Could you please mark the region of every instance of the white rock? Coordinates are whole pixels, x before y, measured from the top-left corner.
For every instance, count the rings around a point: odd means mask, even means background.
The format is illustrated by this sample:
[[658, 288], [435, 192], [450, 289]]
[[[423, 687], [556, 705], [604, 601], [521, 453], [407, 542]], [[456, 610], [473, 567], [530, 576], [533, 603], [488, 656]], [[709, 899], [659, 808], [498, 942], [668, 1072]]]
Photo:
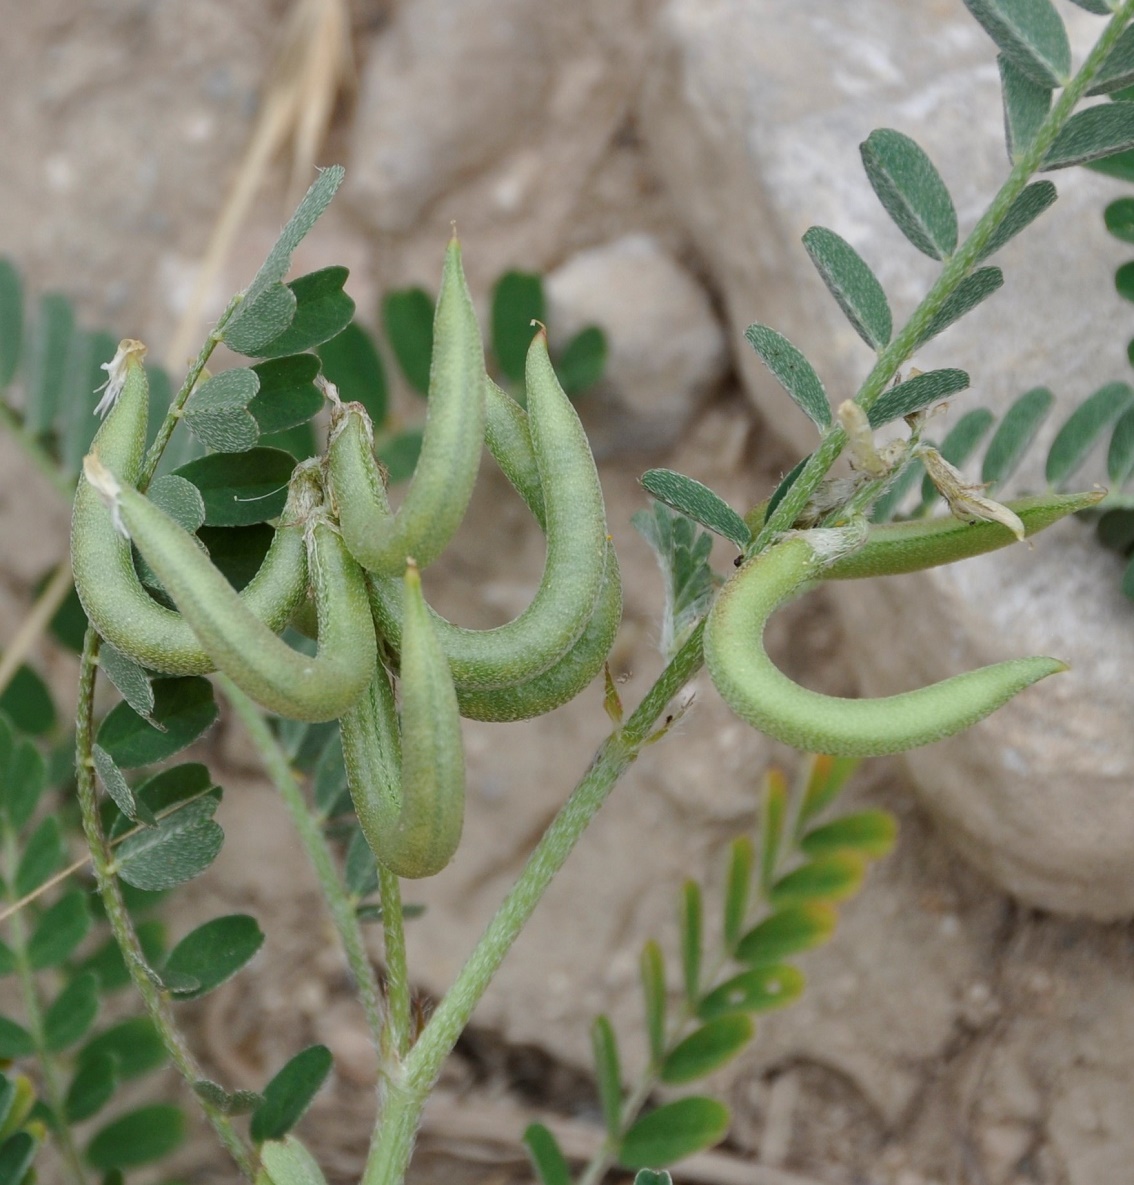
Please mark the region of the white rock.
[[[722, 289], [738, 343], [746, 325], [759, 319], [784, 332], [808, 355], [824, 378], [833, 405], [854, 393], [872, 359], [836, 308], [797, 240], [810, 224], [828, 225], [849, 240], [877, 271], [901, 325], [939, 268], [912, 249], [884, 214], [862, 172], [857, 145], [877, 126], [893, 127], [912, 135], [932, 157], [955, 197], [963, 236], [1007, 174], [994, 46], [960, 3], [933, 6], [874, 0], [852, 5], [830, 0], [800, 6], [788, 0], [668, 0], [659, 19], [656, 52], [642, 103], [642, 124], [654, 161]], [[1134, 663], [1134, 617], [1115, 591], [1117, 565], [1077, 523], [1018, 552], [908, 579], [838, 591], [865, 694], [892, 693], [1001, 658], [1051, 652], [1070, 662], [1073, 673], [1046, 681], [961, 738], [914, 753], [908, 760], [924, 800], [960, 839], [963, 851], [1012, 893], [1047, 908], [1110, 918], [1134, 914], [1134, 801], [1128, 792], [1134, 767], [1129, 671]], [[1061, 201], [995, 260], [1005, 268], [1006, 290], [917, 354], [917, 366], [960, 366], [971, 373], [974, 392], [959, 397], [954, 415], [980, 403], [999, 410], [1033, 384], [1050, 384], [1061, 401], [1045, 440], [1075, 404], [1103, 382], [1125, 375], [1123, 310], [1110, 288], [1116, 250], [1102, 228], [1102, 207], [1118, 187], [1084, 170], [1055, 174]], [[753, 353], [741, 345], [739, 355], [749, 393], [775, 428], [803, 453], [816, 444], [814, 427], [793, 407]], [[1080, 52], [1102, 25], [1081, 10], [1063, 12]], [[1041, 478], [1042, 439], [1021, 482]]]
[[609, 350], [604, 383], [626, 414], [603, 417], [608, 429], [603, 435], [607, 447], [630, 443], [637, 449], [672, 443], [685, 426], [700, 397], [722, 376], [727, 359], [725, 338], [703, 286], [652, 235], [634, 233], [577, 253], [546, 277], [548, 317], [558, 340], [563, 343], [590, 323], [600, 325], [606, 335]]

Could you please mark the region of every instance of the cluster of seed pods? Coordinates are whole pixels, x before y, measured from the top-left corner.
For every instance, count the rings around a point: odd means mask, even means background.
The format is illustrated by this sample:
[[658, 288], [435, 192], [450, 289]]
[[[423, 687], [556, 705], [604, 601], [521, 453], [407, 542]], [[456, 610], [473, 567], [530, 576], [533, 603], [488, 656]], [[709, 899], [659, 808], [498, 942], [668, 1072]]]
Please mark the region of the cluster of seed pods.
[[[452, 859], [462, 831], [465, 779], [459, 717], [506, 722], [540, 715], [571, 699], [601, 671], [621, 619], [621, 582], [593, 457], [579, 419], [555, 377], [541, 328], [526, 357], [526, 411], [487, 378], [479, 329], [454, 240], [448, 249], [436, 313], [428, 411], [420, 459], [401, 506], [392, 512], [365, 409], [333, 399], [326, 455], [296, 467], [273, 542], [256, 577], [238, 594], [190, 534], [138, 490], [149, 408], [142, 344], [124, 341], [112, 365], [106, 415], [86, 460], [73, 507], [72, 554], [76, 586], [89, 619], [103, 639], [151, 671], [185, 675], [220, 669], [263, 707], [302, 722], [338, 719], [351, 794], [364, 833], [379, 862], [400, 877], [432, 876]], [[1061, 664], [1048, 658], [1002, 663], [904, 695], [877, 700], [843, 700], [812, 693], [785, 679], [763, 652], [762, 627], [773, 610], [817, 580], [916, 570], [1010, 543], [1005, 527], [934, 522], [856, 532], [795, 531], [745, 563], [724, 587], [709, 615], [703, 642], [709, 671], [722, 696], [741, 717], [770, 734], [810, 751], [861, 756], [905, 750], [961, 730]], [[424, 601], [419, 571], [443, 553], [465, 515], [485, 443], [546, 535], [546, 564], [539, 587], [527, 609], [502, 627], [474, 631], [443, 620]], [[277, 636], [311, 592], [319, 642], [314, 657], [297, 652]], [[1032, 499], [1024, 520], [1032, 531], [1086, 504], [1082, 499]], [[155, 601], [137, 577], [131, 543], [160, 580], [175, 610]]]

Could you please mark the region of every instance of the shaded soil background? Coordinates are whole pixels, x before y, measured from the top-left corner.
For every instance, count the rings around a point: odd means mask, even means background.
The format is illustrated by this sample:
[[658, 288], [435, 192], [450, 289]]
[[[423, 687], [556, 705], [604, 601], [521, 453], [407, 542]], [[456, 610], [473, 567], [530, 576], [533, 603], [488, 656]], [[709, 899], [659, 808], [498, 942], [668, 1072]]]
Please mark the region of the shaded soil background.
[[[801, 1005], [763, 1021], [755, 1047], [715, 1083], [735, 1112], [726, 1146], [677, 1172], [678, 1179], [780, 1185], [1117, 1185], [1130, 1180], [1134, 1063], [1129, 928], [1055, 918], [1017, 905], [972, 870], [913, 802], [900, 762], [865, 766], [848, 797], [892, 808], [902, 821], [901, 845], [848, 910], [835, 943], [803, 960], [811, 985]], [[0, 250], [18, 263], [32, 292], [63, 291], [86, 325], [142, 338], [162, 354], [251, 129], [284, 3], [5, 1], [0, 76]], [[652, 933], [672, 952], [676, 889], [687, 875], [719, 883], [726, 841], [754, 824], [755, 788], [768, 761], [794, 759], [734, 721], [703, 678], [676, 734], [648, 751], [615, 794], [513, 953], [443, 1078], [418, 1149], [414, 1180], [503, 1184], [531, 1179], [518, 1139], [532, 1116], [559, 1125], [576, 1152], [596, 1145], [598, 1111], [589, 1071], [588, 1024], [599, 1010], [613, 1015], [630, 1065], [641, 1055], [636, 954]], [[372, 1120], [373, 1059], [333, 936], [286, 820], [234, 723], [225, 719], [201, 748], [227, 792], [220, 817], [229, 839], [216, 865], [168, 906], [174, 938], [220, 912], [253, 912], [269, 934], [264, 951], [239, 978], [184, 1014], [204, 1066], [229, 1087], [256, 1087], [301, 1046], [321, 1040], [335, 1053], [334, 1076], [300, 1129], [335, 1183], [357, 1178]], [[713, 280], [672, 208], [636, 134], [632, 106], [622, 99], [601, 147], [542, 238], [538, 218], [523, 217], [510, 245], [508, 210], [475, 205], [499, 178], [471, 163], [451, 184], [465, 201], [426, 204], [415, 227], [376, 230], [344, 194], [300, 251], [295, 271], [347, 262], [361, 319], [375, 324], [378, 293], [395, 283], [434, 282], [448, 218], [460, 217], [471, 285], [483, 307], [491, 279], [507, 265], [551, 269], [577, 250], [628, 232], [650, 232], [717, 299]], [[444, 988], [534, 842], [608, 728], [598, 687], [570, 706], [530, 725], [467, 727], [471, 787], [466, 837], [455, 865], [410, 894], [430, 908], [411, 928], [411, 965], [424, 1005]], [[655, 646], [663, 596], [651, 556], [628, 522], [645, 501], [636, 475], [660, 462], [709, 482], [738, 508], [760, 500], [794, 459], [752, 412], [731, 371], [695, 397], [687, 426], [666, 447], [635, 451], [620, 411], [596, 399], [583, 413], [602, 446], [609, 521], [626, 577], [628, 607], [613, 659], [625, 701], [635, 703], [661, 665]], [[505, 619], [525, 604], [542, 568], [542, 541], [488, 466], [465, 527], [429, 581], [436, 607], [476, 626]], [[0, 438], [0, 631], [11, 637], [39, 576], [66, 550], [68, 511], [7, 440]], [[782, 613], [770, 633], [774, 657], [811, 687], [849, 695], [857, 688], [826, 593]], [[218, 300], [247, 282], [287, 214], [285, 168], [277, 166], [217, 284]], [[319, 160], [365, 171], [359, 104], [343, 98]], [[362, 0], [352, 8], [353, 42], [360, 74], [392, 24], [396, 5]], [[176, 1157], [177, 1175], [196, 1182], [233, 1180], [234, 1174], [204, 1134]], [[35, 660], [66, 697], [74, 662], [45, 646]], [[657, 6], [626, 4], [619, 19], [645, 22]]]

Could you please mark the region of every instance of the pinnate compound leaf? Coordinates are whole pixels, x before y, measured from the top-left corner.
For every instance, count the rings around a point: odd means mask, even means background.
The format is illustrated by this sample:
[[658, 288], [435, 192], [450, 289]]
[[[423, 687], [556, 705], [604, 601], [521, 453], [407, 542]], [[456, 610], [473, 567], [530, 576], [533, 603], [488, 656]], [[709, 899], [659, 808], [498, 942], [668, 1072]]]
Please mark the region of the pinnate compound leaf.
[[1056, 137], [1041, 164], [1041, 169], [1050, 170], [1088, 163], [1134, 148], [1134, 103], [1117, 102], [1090, 107], [1073, 114]]
[[115, 1058], [107, 1052], [81, 1060], [68, 1088], [64, 1104], [64, 1111], [69, 1122], [78, 1123], [93, 1116], [111, 1099], [118, 1085]]
[[197, 459], [177, 468], [176, 473], [196, 485], [204, 500], [207, 526], [227, 527], [252, 525], [277, 517], [284, 509], [288, 482], [295, 467], [295, 458], [282, 450], [260, 447], [238, 455], [215, 454]]
[[19, 1130], [0, 1143], [0, 1182], [19, 1185], [29, 1179], [39, 1143], [29, 1130]]
[[802, 852], [811, 857], [847, 850], [858, 853], [870, 859], [882, 858], [892, 850], [897, 839], [898, 827], [896, 818], [888, 811], [875, 809], [848, 814], [808, 832], [802, 838], [799, 845]]
[[9, 260], [0, 258], [0, 391], [8, 386], [16, 374], [24, 337], [22, 284], [19, 273]]
[[345, 175], [345, 169], [336, 165], [323, 170], [304, 196], [281, 233], [264, 263], [245, 292], [246, 300], [252, 300], [271, 284], [282, 279], [289, 269], [293, 252], [324, 211], [340, 185]]
[[104, 1057], [111, 1057], [116, 1067], [116, 1074], [122, 1081], [137, 1078], [166, 1065], [166, 1053], [161, 1038], [148, 1016], [138, 1016], [118, 1023], [92, 1038], [78, 1055], [80, 1068]]
[[250, 357], [259, 357], [262, 349], [286, 331], [296, 314], [296, 297], [289, 287], [277, 280], [270, 283], [254, 298], [246, 297], [245, 302], [233, 316], [223, 331], [225, 344], [235, 352]]
[[504, 375], [513, 382], [523, 382], [526, 356], [535, 329], [531, 322], [545, 320], [545, 305], [542, 278], [537, 274], [510, 270], [501, 276], [494, 287], [491, 317], [493, 353]]
[[1067, 34], [1062, 21], [1050, 0], [965, 0], [965, 4], [1004, 54], [1035, 83], [1052, 87], [1060, 86], [1067, 81], [1071, 66], [1071, 53]]
[[620, 1063], [616, 1038], [612, 1025], [606, 1016], [600, 1014], [592, 1024], [592, 1047], [596, 1065], [597, 1081], [605, 1125], [610, 1139], [617, 1142], [621, 1131], [622, 1088]]
[[186, 1123], [184, 1115], [178, 1107], [166, 1104], [153, 1104], [135, 1110], [103, 1127], [92, 1139], [86, 1150], [86, 1159], [96, 1169], [104, 1172], [135, 1167], [160, 1160], [169, 1155], [182, 1143], [186, 1135]]
[[935, 260], [945, 259], [956, 249], [958, 232], [956, 212], [946, 186], [924, 150], [909, 137], [892, 129], [883, 128], [874, 130], [860, 147], [863, 163], [870, 183], [882, 204], [900, 230], [915, 247]]
[[[119, 651], [109, 643], [103, 642], [100, 647], [98, 658], [99, 666], [135, 713], [147, 720], [152, 718], [155, 700], [151, 679], [140, 665]], [[159, 482], [169, 479], [158, 479]], [[188, 528], [195, 531], [196, 527]]]
[[764, 324], [753, 324], [745, 331], [745, 336], [765, 364], [793, 400], [820, 429], [828, 428], [832, 419], [828, 397], [818, 376], [803, 354], [782, 335]]
[[917, 343], [919, 347], [938, 335], [998, 290], [1003, 284], [1003, 273], [998, 267], [988, 266], [976, 270], [961, 281], [922, 331]]
[[382, 308], [385, 332], [398, 364], [411, 388], [422, 396], [428, 395], [433, 339], [433, 301], [424, 289], [416, 287], [389, 292], [384, 298]]
[[40, 917], [27, 948], [28, 962], [36, 970], [57, 966], [66, 961], [85, 937], [90, 927], [91, 919], [85, 897], [80, 890], [75, 889], [67, 893]]
[[288, 1061], [263, 1089], [263, 1101], [253, 1114], [251, 1121], [251, 1137], [258, 1143], [268, 1140], [280, 1140], [297, 1123], [311, 1103], [330, 1071], [332, 1063], [331, 1052], [324, 1045], [313, 1045], [303, 1050]]
[[302, 353], [275, 358], [258, 364], [251, 369], [258, 379], [258, 389], [246, 408], [254, 419], [261, 434], [279, 433], [305, 423], [321, 409], [324, 399], [314, 382], [320, 371], [320, 361], [314, 354]]
[[754, 967], [780, 962], [784, 957], [816, 947], [827, 941], [833, 933], [837, 922], [837, 915], [833, 906], [825, 902], [788, 907], [777, 911], [744, 935], [737, 948], [736, 959]]
[[739, 939], [747, 916], [752, 896], [755, 855], [753, 843], [747, 836], [739, 836], [730, 844], [730, 854], [724, 898], [724, 917], [723, 934], [726, 947], [731, 949]]
[[541, 1185], [573, 1185], [569, 1167], [556, 1139], [550, 1130], [542, 1123], [532, 1123], [525, 1130], [523, 1140]]
[[298, 278], [287, 285], [294, 297], [296, 304], [294, 316], [281, 334], [260, 346], [256, 353], [260, 357], [273, 359], [300, 353], [333, 338], [349, 324], [355, 312], [355, 302], [342, 290], [350, 271], [344, 266], [331, 266]]
[[0, 709], [18, 730], [32, 736], [41, 736], [54, 728], [56, 721], [56, 712], [50, 691], [39, 673], [26, 663], [21, 663], [6, 688], [0, 695]]
[[1108, 231], [1114, 236], [1123, 242], [1134, 243], [1134, 198], [1129, 198], [1116, 199], [1107, 206], [1104, 215], [1105, 224]]
[[251, 368], [239, 368], [221, 373], [210, 379], [194, 392], [186, 406], [183, 417], [187, 426], [201, 442], [220, 453], [246, 452], [255, 445], [259, 437], [260, 428], [247, 409], [259, 390], [259, 376]]
[[[199, 797], [209, 791], [218, 803], [222, 792], [213, 782], [208, 768], [205, 764], [197, 762], [186, 762], [160, 771], [144, 781], [135, 790], [135, 798], [146, 805], [157, 816], [182, 803]], [[120, 830], [116, 826], [111, 833], [116, 837]]]
[[129, 837], [117, 849], [115, 863], [117, 874], [130, 885], [148, 891], [158, 891], [174, 887], [193, 878], [210, 866], [223, 845], [223, 830], [211, 819], [218, 803], [211, 796], [187, 804], [164, 818], [156, 825]]
[[66, 858], [61, 838], [58, 816], [50, 815], [43, 819], [26, 843], [21, 853], [15, 879], [16, 897], [21, 898], [31, 893], [63, 866]]
[[885, 390], [871, 407], [868, 413], [868, 420], [871, 428], [877, 428], [924, 408], [936, 402], [947, 399], [967, 388], [970, 381], [968, 373], [960, 369], [948, 368], [923, 373]]
[[787, 1006], [799, 998], [805, 988], [805, 978], [798, 969], [788, 964], [777, 963], [747, 970], [729, 979], [704, 997], [698, 1008], [698, 1017], [707, 1021], [735, 1012], [763, 1012]]
[[1097, 15], [1112, 15], [1112, 10], [1109, 5], [1107, 0], [1071, 0], [1072, 3], [1087, 11]]
[[683, 886], [680, 903], [679, 928], [683, 978], [683, 984], [687, 1001], [694, 1006], [699, 995], [702, 957], [703, 907], [700, 887], [695, 881], [687, 880]]
[[22, 1057], [28, 1056], [35, 1051], [35, 1043], [30, 1033], [21, 1025], [5, 1016], [0, 1015], [0, 1058], [11, 1060]]
[[555, 361], [555, 369], [563, 390], [569, 397], [574, 398], [599, 382], [605, 369], [608, 353], [607, 337], [599, 326], [591, 325], [580, 330], [567, 344]]
[[[255, 919], [247, 915], [231, 915], [214, 919], [197, 928], [180, 941], [171, 952], [161, 971], [163, 979], [168, 979], [175, 997], [182, 1000], [196, 999], [215, 989], [231, 978], [249, 962], [260, 949], [265, 937]], [[195, 986], [180, 991], [173, 983], [193, 981]]]
[[644, 945], [640, 961], [640, 967], [643, 986], [646, 1026], [652, 1064], [660, 1064], [665, 1052], [666, 988], [663, 953], [656, 941], [650, 940]]
[[1005, 55], [998, 56], [1003, 99], [1007, 148], [1010, 161], [1016, 162], [1030, 145], [1050, 110], [1052, 91], [1050, 85], [1037, 83]]
[[1105, 60], [1087, 95], [1107, 94], [1131, 86], [1134, 82], [1134, 25], [1124, 31]]
[[1051, 445], [1046, 462], [1045, 477], [1051, 487], [1059, 489], [1079, 467], [1104, 431], [1134, 403], [1134, 388], [1123, 382], [1112, 382], [1101, 387], [1080, 404], [1061, 427]]
[[855, 330], [867, 345], [879, 351], [889, 342], [892, 332], [892, 316], [884, 290], [870, 268], [849, 243], [827, 228], [817, 226], [809, 229], [803, 236], [803, 244], [825, 283]]
[[1134, 472], [1134, 408], [1126, 411], [1118, 420], [1112, 435], [1108, 451], [1107, 464], [1108, 479], [1115, 488], [1122, 488]]
[[810, 762], [796, 825], [796, 835], [801, 834], [806, 824], [833, 803], [859, 764], [859, 758], [837, 758], [826, 755], [812, 755]]
[[154, 680], [155, 704], [152, 717], [158, 728], [140, 716], [126, 703], [118, 704], [102, 722], [98, 732], [98, 742], [118, 767], [127, 769], [156, 763], [172, 756], [198, 739], [216, 720], [218, 712], [211, 684], [202, 676]]
[[857, 854], [842, 850], [815, 858], [776, 881], [769, 893], [770, 904], [776, 909], [816, 902], [837, 902], [852, 896], [860, 887], [866, 871], [865, 861]]
[[712, 537], [703, 531], [699, 533], [694, 522], [656, 501], [651, 510], [636, 511], [631, 520], [634, 527], [650, 545], [662, 573], [666, 595], [662, 635], [662, 650], [668, 655], [672, 654], [707, 610], [715, 588], [713, 574], [708, 562], [712, 546]]
[[700, 1079], [720, 1068], [738, 1054], [753, 1037], [755, 1028], [748, 1016], [738, 1012], [733, 1012], [710, 1021], [681, 1041], [670, 1053], [662, 1067], [660, 1075], [662, 1081], [672, 1085], [683, 1084]]
[[751, 540], [751, 532], [741, 517], [711, 489], [699, 481], [667, 469], [652, 469], [645, 472], [640, 479], [642, 486], [653, 496], [694, 521], [729, 540], [742, 550]]
[[[388, 388], [385, 369], [377, 349], [370, 335], [356, 322], [352, 322], [333, 338], [319, 345], [316, 351], [321, 362], [323, 374], [336, 388], [343, 402], [359, 402], [364, 405], [374, 424], [379, 425], [386, 421], [388, 406]], [[426, 359], [426, 382], [428, 379], [428, 353]]]
[[1013, 474], [1026, 453], [1054, 404], [1054, 395], [1048, 388], [1038, 387], [1029, 390], [1015, 400], [1001, 419], [986, 450], [982, 465], [981, 481], [990, 486], [1002, 483]]
[[124, 817], [132, 822], [140, 821], [149, 824], [155, 822], [152, 816], [143, 806], [139, 815], [139, 806], [132, 791], [123, 774], [107, 751], [96, 743], [92, 750], [93, 763], [99, 783]]
[[326, 1185], [325, 1178], [316, 1161], [299, 1140], [289, 1135], [282, 1141], [269, 1141], [264, 1143], [260, 1150], [261, 1163], [269, 1178], [272, 1185]]
[[669, 1165], [719, 1142], [727, 1132], [730, 1122], [729, 1110], [717, 1100], [699, 1096], [690, 1096], [662, 1106], [638, 1119], [624, 1136], [618, 1154], [618, 1163], [623, 1167], [632, 1169]]
[[94, 1022], [99, 1010], [98, 979], [93, 973], [87, 972], [78, 976], [58, 995], [44, 1016], [44, 1045], [48, 1052], [59, 1053], [82, 1039]]

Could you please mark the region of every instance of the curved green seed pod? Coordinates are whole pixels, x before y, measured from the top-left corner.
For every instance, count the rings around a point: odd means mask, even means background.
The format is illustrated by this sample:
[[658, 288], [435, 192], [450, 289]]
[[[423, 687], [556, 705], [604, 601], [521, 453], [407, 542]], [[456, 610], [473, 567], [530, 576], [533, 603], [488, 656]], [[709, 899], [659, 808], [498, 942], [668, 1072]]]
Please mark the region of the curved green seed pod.
[[[334, 719], [354, 702], [368, 685], [376, 662], [376, 641], [368, 608], [363, 574], [321, 511], [313, 510], [307, 524], [308, 566], [314, 590], [319, 627], [319, 651], [313, 658], [292, 650], [249, 610], [223, 575], [200, 550], [193, 537], [135, 489], [120, 482], [92, 453], [83, 463], [88, 482], [102, 495], [191, 627], [214, 664], [262, 706], [281, 715], [312, 722]], [[314, 473], [309, 465], [297, 474], [311, 482]]]
[[802, 750], [840, 756], [873, 756], [905, 751], [953, 735], [991, 713], [1019, 691], [1046, 676], [1066, 669], [1066, 665], [1052, 658], [1031, 658], [998, 663], [903, 694], [873, 699], [845, 699], [812, 692], [791, 681], [774, 666], [763, 648], [763, 631], [770, 614], [824, 574], [824, 559], [817, 554], [808, 533], [791, 536], [748, 561], [721, 591], [708, 616], [704, 637], [705, 660], [714, 684], [735, 713], [761, 731]]
[[459, 244], [454, 236], [447, 251], [435, 319], [427, 417], [419, 459], [403, 502], [395, 514], [390, 512], [381, 472], [372, 453], [372, 427], [361, 405], [347, 405], [336, 412], [327, 462], [333, 503], [347, 547], [364, 568], [399, 580], [411, 554], [422, 568], [435, 560], [452, 538], [464, 517], [477, 475], [484, 433], [484, 357], [480, 331], [462, 270]]
[[[545, 334], [541, 331], [533, 340], [527, 356], [528, 425], [544, 500], [548, 556], [539, 588], [529, 607], [509, 623], [492, 629], [473, 630], [455, 626], [434, 614], [434, 623], [459, 692], [516, 686], [546, 671], [566, 655], [591, 620], [605, 573], [607, 542], [605, 512], [597, 472], [582, 425], [557, 380], [548, 357]], [[378, 576], [369, 580], [374, 611], [382, 632], [396, 650], [400, 650], [401, 600], [396, 582]]]
[[594, 612], [583, 633], [568, 652], [546, 671], [514, 686], [489, 690], [457, 690], [457, 699], [461, 715], [467, 718], [493, 722], [519, 721], [544, 714], [576, 697], [600, 672], [613, 644], [621, 621], [622, 607], [622, 591], [619, 566], [613, 545], [608, 545], [607, 567]]
[[[116, 527], [111, 509], [82, 474], [74, 499], [71, 539], [72, 564], [76, 588], [87, 616], [101, 636], [120, 651], [151, 670], [178, 675], [205, 674], [216, 668], [187, 621], [179, 614], [156, 601], [137, 578], [129, 542]], [[109, 369], [112, 375], [107, 394], [111, 407], [90, 449], [110, 471], [132, 486], [143, 460], [148, 408], [148, 385], [142, 361], [146, 348], [138, 342], [123, 341]], [[289, 502], [260, 569], [239, 595], [246, 608], [272, 631], [281, 630], [304, 596], [307, 584], [306, 547], [295, 501], [289, 494]]]
[[465, 819], [465, 751], [461, 739], [461, 724], [451, 675], [422, 594], [422, 581], [412, 560], [404, 578], [402, 673], [402, 782], [397, 802], [388, 793], [367, 804], [368, 825], [359, 811], [364, 833], [377, 859], [398, 877], [432, 877], [450, 862], [461, 839], [461, 828]]
[[523, 499], [542, 529], [546, 530], [544, 506], [538, 465], [532, 445], [527, 413], [513, 398], [506, 393], [490, 378], [486, 376], [486, 408], [485, 441], [502, 472]]
[[[914, 572], [984, 554], [1016, 542], [1016, 537], [1006, 526], [990, 521], [967, 523], [951, 516], [872, 526], [863, 548], [834, 560], [822, 573], [823, 579], [847, 579]], [[1011, 501], [1003, 504], [1021, 520], [1028, 538], [1067, 516], [1095, 505], [1105, 496], [1102, 490], [1073, 494], [1048, 494]]]

